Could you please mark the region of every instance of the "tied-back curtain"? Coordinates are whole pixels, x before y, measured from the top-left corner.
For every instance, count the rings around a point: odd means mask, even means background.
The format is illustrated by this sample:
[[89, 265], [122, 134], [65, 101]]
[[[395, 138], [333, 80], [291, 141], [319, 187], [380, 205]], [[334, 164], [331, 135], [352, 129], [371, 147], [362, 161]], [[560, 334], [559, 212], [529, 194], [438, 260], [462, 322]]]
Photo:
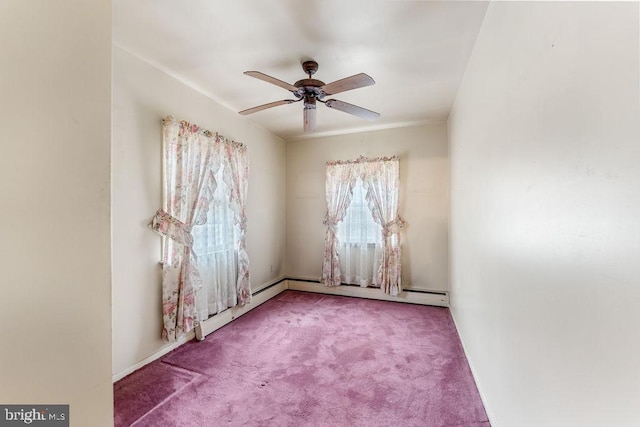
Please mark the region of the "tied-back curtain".
[[352, 198], [353, 190], [357, 177], [356, 170], [347, 164], [335, 163], [328, 163], [326, 169], [326, 190], [327, 212], [323, 222], [326, 226], [325, 245], [323, 264], [322, 282], [328, 286], [337, 286], [341, 284], [339, 249], [339, 242], [337, 232], [337, 225], [344, 217]]
[[400, 231], [406, 224], [399, 214], [399, 159], [395, 156], [372, 159], [361, 157], [354, 161], [327, 162], [326, 181], [327, 214], [323, 223], [327, 226], [323, 264], [322, 282], [329, 286], [336, 286], [341, 284], [339, 244], [338, 236], [336, 231], [338, 223], [344, 218], [353, 196], [353, 189], [358, 178], [362, 179], [366, 193], [365, 197], [374, 219], [381, 227], [382, 245], [374, 281], [386, 294], [397, 295], [402, 291], [401, 276], [401, 258]]
[[228, 143], [225, 148], [225, 155], [226, 165], [224, 179], [227, 186], [230, 190], [230, 197], [231, 207], [234, 213], [234, 221], [237, 228], [237, 238], [236, 242], [238, 266], [238, 270], [236, 287], [238, 299], [238, 302], [243, 305], [251, 302], [251, 295], [249, 269], [249, 259], [246, 247], [246, 233], [247, 229], [246, 204], [248, 185], [248, 158], [245, 145], [234, 143]]
[[[163, 120], [163, 135], [165, 147], [165, 184], [167, 189], [171, 189], [167, 194], [165, 209], [166, 213], [185, 224], [185, 232], [190, 233], [193, 226], [205, 224], [208, 210], [216, 187], [216, 183], [213, 171], [217, 165], [215, 153], [216, 148], [210, 135], [198, 131], [197, 126], [191, 126], [185, 122], [177, 122], [169, 117]], [[168, 237], [165, 241], [163, 265], [163, 311], [164, 327], [162, 333], [163, 340], [173, 341], [193, 329], [196, 316], [195, 292], [201, 285], [201, 278], [196, 263], [197, 258], [190, 244], [184, 245]]]
[[363, 162], [363, 180], [366, 191], [366, 198], [374, 219], [382, 228], [382, 252], [377, 274], [377, 283], [386, 294], [397, 295], [402, 291], [401, 276], [401, 258], [400, 231], [405, 225], [405, 221], [399, 216], [399, 158], [393, 157], [371, 162]]
[[[217, 186], [216, 173], [223, 167], [223, 179], [229, 193], [229, 202], [236, 217], [234, 222], [243, 224], [236, 243], [236, 249], [241, 255], [238, 260], [238, 270], [244, 271], [241, 289], [237, 283], [241, 304], [250, 301], [248, 266], [248, 259], [245, 246], [246, 218], [244, 212], [247, 190], [248, 166], [246, 147], [242, 144], [233, 142], [185, 121], [176, 121], [171, 115], [163, 119], [166, 205], [156, 214], [150, 226], [165, 237], [162, 265], [163, 271], [163, 313], [164, 327], [162, 333], [163, 340], [174, 341], [192, 330], [197, 319], [196, 293], [202, 286], [202, 279], [198, 266], [198, 259], [194, 247], [192, 228], [207, 224], [209, 212]], [[171, 230], [170, 235], [162, 230]], [[174, 236], [184, 236], [178, 240]]]

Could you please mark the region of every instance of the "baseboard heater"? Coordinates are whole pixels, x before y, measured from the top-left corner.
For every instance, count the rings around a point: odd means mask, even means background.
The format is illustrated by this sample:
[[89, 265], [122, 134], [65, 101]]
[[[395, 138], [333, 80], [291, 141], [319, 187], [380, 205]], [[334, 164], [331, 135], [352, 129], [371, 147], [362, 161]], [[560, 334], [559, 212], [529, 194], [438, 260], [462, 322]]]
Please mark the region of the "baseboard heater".
[[[407, 289], [403, 289], [403, 292], [410, 292], [440, 295], [446, 296], [448, 292], [444, 291], [427, 290], [421, 289], [415, 289], [409, 288]], [[299, 278], [290, 277], [281, 280], [292, 280], [300, 282], [317, 283], [321, 283], [321, 281], [317, 279], [301, 279]], [[367, 287], [363, 287], [355, 284], [341, 283], [340, 286], [345, 286], [357, 288], [374, 289], [380, 289], [377, 287], [371, 286]]]
[[314, 279], [289, 277], [287, 279], [287, 289], [311, 292], [344, 296], [364, 298], [397, 302], [415, 304], [449, 307], [449, 297], [448, 292], [442, 291], [435, 291], [420, 289], [404, 289], [398, 296], [394, 296], [383, 293], [379, 287], [362, 287], [358, 285], [342, 283], [340, 286], [328, 287], [324, 285], [318, 280]]
[[281, 278], [275, 282], [252, 293], [252, 297], [254, 297], [270, 289], [287, 280], [289, 280], [286, 278]]

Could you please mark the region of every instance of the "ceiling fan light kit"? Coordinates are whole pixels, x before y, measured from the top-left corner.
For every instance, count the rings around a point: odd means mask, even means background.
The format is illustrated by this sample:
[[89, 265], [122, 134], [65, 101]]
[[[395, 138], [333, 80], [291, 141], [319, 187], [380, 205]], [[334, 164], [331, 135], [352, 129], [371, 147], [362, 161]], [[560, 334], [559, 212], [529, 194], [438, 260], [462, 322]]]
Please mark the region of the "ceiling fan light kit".
[[316, 127], [316, 118], [315, 105], [308, 105], [310, 106], [305, 105], [303, 112], [303, 126], [304, 132], [311, 132], [315, 131]]
[[368, 86], [375, 84], [374, 80], [364, 72], [327, 84], [312, 77], [318, 69], [318, 64], [314, 61], [306, 61], [302, 63], [302, 67], [308, 78], [300, 80], [293, 85], [278, 79], [257, 71], [246, 71], [244, 74], [281, 87], [291, 92], [296, 99], [288, 99], [277, 101], [240, 111], [239, 114], [246, 115], [270, 108], [295, 102], [304, 101], [303, 118], [303, 126], [304, 132], [312, 132], [316, 130], [316, 101], [323, 103], [327, 107], [342, 111], [362, 118], [371, 121], [375, 120], [380, 117], [379, 113], [351, 104], [334, 99], [323, 100], [328, 95], [332, 95], [346, 91]]

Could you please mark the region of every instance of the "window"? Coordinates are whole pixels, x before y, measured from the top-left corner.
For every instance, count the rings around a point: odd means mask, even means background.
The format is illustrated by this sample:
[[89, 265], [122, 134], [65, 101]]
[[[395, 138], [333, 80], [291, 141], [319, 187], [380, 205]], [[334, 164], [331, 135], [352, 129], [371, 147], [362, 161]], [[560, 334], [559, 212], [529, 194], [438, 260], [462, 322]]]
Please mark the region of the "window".
[[233, 305], [250, 303], [251, 297], [249, 259], [246, 249], [246, 220], [245, 211], [249, 171], [246, 145], [225, 138], [186, 121], [176, 121], [171, 115], [163, 118], [163, 208], [157, 211], [150, 224], [151, 229], [164, 236], [162, 259], [162, 305], [164, 326], [162, 336], [164, 340], [175, 341], [193, 329], [196, 323]]
[[322, 222], [327, 226], [322, 268], [322, 282], [328, 286], [337, 286], [343, 283], [358, 284], [362, 286], [377, 285], [386, 294], [397, 295], [402, 292], [401, 279], [401, 262], [400, 231], [406, 224], [399, 214], [398, 204], [399, 198], [399, 160], [397, 156], [371, 159], [362, 156], [354, 161], [335, 161], [326, 163], [326, 188], [327, 212]]
[[356, 284], [362, 286], [374, 285], [377, 269], [380, 264], [382, 227], [374, 220], [366, 198], [366, 193], [362, 180], [358, 177], [353, 190], [353, 196], [344, 218], [338, 225], [340, 268], [342, 282], [349, 284]]

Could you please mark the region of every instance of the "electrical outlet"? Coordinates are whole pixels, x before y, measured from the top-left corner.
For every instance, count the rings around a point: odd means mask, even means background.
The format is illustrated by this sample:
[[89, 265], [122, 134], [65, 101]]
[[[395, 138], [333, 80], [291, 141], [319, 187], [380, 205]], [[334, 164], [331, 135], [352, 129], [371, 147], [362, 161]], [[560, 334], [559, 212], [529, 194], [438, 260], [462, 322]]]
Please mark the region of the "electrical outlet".
[[270, 265], [270, 271], [272, 274], [273, 270], [273, 265]]

